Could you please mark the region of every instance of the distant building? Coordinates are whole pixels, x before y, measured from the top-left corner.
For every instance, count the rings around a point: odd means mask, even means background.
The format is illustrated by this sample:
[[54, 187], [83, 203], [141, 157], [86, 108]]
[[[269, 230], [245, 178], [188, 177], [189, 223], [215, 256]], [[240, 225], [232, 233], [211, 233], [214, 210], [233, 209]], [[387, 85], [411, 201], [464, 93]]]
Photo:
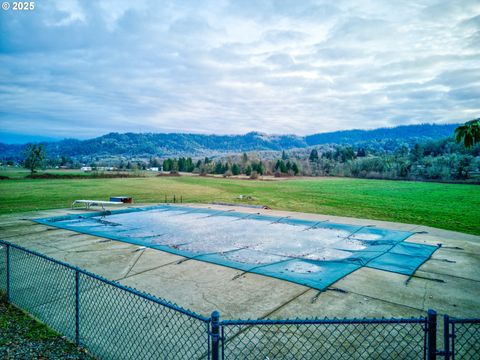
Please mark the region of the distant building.
[[156, 171], [156, 172], [160, 171], [159, 168], [160, 167], [151, 167], [146, 170], [151, 171]]
[[88, 166], [83, 166], [85, 167], [81, 167], [81, 171], [89, 172], [92, 171], [92, 167]]

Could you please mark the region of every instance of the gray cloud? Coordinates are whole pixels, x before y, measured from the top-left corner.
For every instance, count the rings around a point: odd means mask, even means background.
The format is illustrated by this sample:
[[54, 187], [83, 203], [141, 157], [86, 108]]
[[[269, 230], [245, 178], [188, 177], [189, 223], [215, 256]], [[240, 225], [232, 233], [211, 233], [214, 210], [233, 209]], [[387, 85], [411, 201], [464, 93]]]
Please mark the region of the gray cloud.
[[479, 114], [480, 58], [480, 6], [477, 1], [446, 2], [438, 0], [398, 3], [379, 1], [261, 1], [156, 2], [152, 0], [136, 1], [100, 1], [96, 2], [43, 0], [32, 13], [1, 12], [0, 17], [0, 100], [2, 107], [0, 122], [3, 132], [62, 137], [89, 137], [112, 131], [172, 131], [214, 133], [239, 133], [254, 130], [276, 133], [294, 133], [301, 134], [352, 128], [372, 128], [380, 126], [424, 122], [442, 123], [467, 120]]

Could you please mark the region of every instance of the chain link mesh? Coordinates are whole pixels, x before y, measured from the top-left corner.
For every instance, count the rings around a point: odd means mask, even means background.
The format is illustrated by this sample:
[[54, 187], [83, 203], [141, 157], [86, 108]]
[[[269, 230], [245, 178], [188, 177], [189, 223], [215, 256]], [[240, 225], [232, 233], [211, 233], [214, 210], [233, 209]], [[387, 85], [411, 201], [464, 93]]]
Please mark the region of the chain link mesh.
[[75, 271], [67, 267], [49, 260], [24, 251], [15, 247], [10, 246], [10, 301], [21, 308], [25, 310], [51, 327], [71, 339], [75, 339]]
[[[71, 340], [76, 340], [78, 329], [79, 342], [93, 354], [103, 359], [210, 359], [210, 320], [166, 301], [121, 285], [23, 248], [0, 241], [0, 292], [5, 293], [7, 289], [7, 263], [10, 270], [10, 301], [28, 312]], [[222, 356], [226, 359], [258, 359], [262, 360], [305, 359], [425, 359], [426, 318], [412, 319], [278, 320], [244, 320], [224, 321], [220, 323]], [[455, 359], [480, 359], [480, 319], [450, 319]], [[7, 261], [7, 246], [9, 246], [9, 261]]]
[[[78, 331], [80, 343], [93, 354], [105, 359], [198, 359], [207, 357], [209, 350], [209, 320], [170, 303], [108, 281], [40, 255], [9, 244], [10, 260], [10, 301], [31, 314], [72, 341], [76, 341], [77, 329], [77, 283], [76, 279], [78, 275]], [[6, 291], [6, 245], [0, 243], [0, 291]]]
[[470, 322], [464, 322], [459, 319], [455, 319], [453, 323], [454, 323], [454, 353], [455, 359], [480, 359], [480, 319]]
[[7, 248], [5, 244], [0, 243], [0, 293], [1, 293], [5, 294], [7, 290], [7, 275], [6, 271], [7, 253]]
[[197, 359], [207, 354], [208, 340], [207, 323], [191, 316], [149, 300], [127, 291], [82, 274], [80, 281], [81, 296], [80, 301], [80, 325], [81, 343], [94, 354], [101, 355], [101, 359], [118, 359], [122, 358], [143, 359]]
[[260, 359], [264, 360], [297, 359], [424, 359], [425, 320], [419, 318], [417, 322], [379, 323], [370, 322], [366, 323], [355, 323], [348, 321], [337, 323], [308, 323], [286, 324], [228, 325], [223, 327], [224, 343], [224, 359]]

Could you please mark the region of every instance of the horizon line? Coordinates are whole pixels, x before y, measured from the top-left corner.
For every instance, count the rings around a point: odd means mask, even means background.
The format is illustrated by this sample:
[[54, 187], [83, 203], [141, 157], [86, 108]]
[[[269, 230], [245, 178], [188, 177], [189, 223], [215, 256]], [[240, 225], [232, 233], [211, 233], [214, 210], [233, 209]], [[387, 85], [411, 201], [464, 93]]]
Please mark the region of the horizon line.
[[254, 130], [242, 133], [231, 133], [219, 134], [213, 133], [185, 132], [180, 131], [174, 132], [157, 132], [153, 131], [139, 132], [134, 132], [130, 131], [122, 132], [112, 131], [96, 136], [84, 138], [64, 137], [51, 137], [43, 135], [36, 135], [4, 132], [0, 132], [0, 138], [5, 135], [15, 137], [27, 137], [43, 139], [45, 140], [36, 140], [20, 142], [9, 142], [0, 140], [0, 144], [11, 145], [25, 145], [31, 143], [53, 143], [68, 140], [72, 140], [85, 141], [100, 138], [112, 134], [135, 134], [140, 135], [153, 134], [176, 135], [189, 135], [212, 136], [232, 136], [245, 136], [249, 134], [256, 134], [270, 136], [292, 136], [300, 138], [305, 138], [311, 136], [325, 134], [329, 134], [341, 132], [362, 131], [368, 132], [383, 129], [391, 129], [405, 127], [426, 126], [424, 125], [437, 126], [459, 125], [464, 123], [460, 122], [444, 123], [441, 124], [424, 122], [426, 123], [412, 124], [408, 124], [392, 126], [383, 126], [375, 128], [356, 128], [313, 133], [304, 135], [300, 135], [293, 133], [268, 133]]

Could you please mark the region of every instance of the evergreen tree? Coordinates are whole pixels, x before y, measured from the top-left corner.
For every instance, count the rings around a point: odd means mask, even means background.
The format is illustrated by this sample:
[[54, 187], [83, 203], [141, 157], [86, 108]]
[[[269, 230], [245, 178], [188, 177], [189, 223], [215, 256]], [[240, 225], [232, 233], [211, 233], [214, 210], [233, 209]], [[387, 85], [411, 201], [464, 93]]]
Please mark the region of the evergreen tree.
[[412, 162], [413, 161], [418, 161], [422, 159], [423, 157], [423, 150], [424, 152], [422, 145], [421, 145], [418, 143], [416, 143], [411, 151]]
[[192, 172], [194, 170], [195, 166], [194, 167], [193, 161], [191, 157], [188, 157], [186, 160], [186, 171], [188, 172]]
[[186, 163], [185, 158], [182, 157], [178, 159], [178, 170], [182, 172], [184, 172], [186, 169]]
[[407, 146], [404, 144], [403, 144], [395, 151], [395, 155], [399, 157], [405, 157], [409, 154], [409, 150]]
[[277, 161], [274, 167], [274, 170], [278, 170], [280, 166], [280, 160], [277, 160]]
[[214, 172], [217, 174], [223, 174], [225, 172], [224, 169], [222, 162], [218, 161], [220, 162], [216, 162], [215, 165]]
[[364, 148], [359, 148], [357, 151], [357, 157], [364, 157], [366, 156], [366, 152]]
[[263, 163], [261, 162], [263, 161], [259, 161], [257, 166], [257, 170], [256, 170], [259, 175], [263, 175], [265, 172], [265, 167]]
[[294, 173], [294, 175], [298, 175], [299, 171], [298, 165], [295, 162], [292, 164], [292, 168], [291, 169]]
[[178, 163], [177, 159], [173, 158], [175, 159], [171, 160], [171, 167], [170, 171], [173, 172], [178, 172], [179, 170]]
[[241, 171], [240, 166], [238, 164], [234, 163], [232, 166], [231, 171], [233, 175], [239, 175]]
[[312, 149], [310, 154], [309, 159], [311, 162], [315, 162], [318, 161], [319, 157], [318, 155], [318, 151], [316, 149]]
[[330, 150], [323, 152], [322, 155], [322, 159], [324, 158], [329, 160], [333, 160], [334, 156], [334, 153]]
[[277, 162], [275, 166], [275, 170], [279, 171], [279, 172], [284, 174], [288, 172], [287, 166], [285, 164], [283, 160], [277, 160]]
[[[163, 160], [163, 170], [166, 171], [171, 171], [172, 169], [172, 160], [170, 158]], [[128, 165], [127, 166], [128, 168]]]
[[341, 161], [343, 163], [350, 160], [354, 159], [355, 155], [353, 148], [349, 146], [345, 147], [337, 148], [336, 155], [336, 159]]

